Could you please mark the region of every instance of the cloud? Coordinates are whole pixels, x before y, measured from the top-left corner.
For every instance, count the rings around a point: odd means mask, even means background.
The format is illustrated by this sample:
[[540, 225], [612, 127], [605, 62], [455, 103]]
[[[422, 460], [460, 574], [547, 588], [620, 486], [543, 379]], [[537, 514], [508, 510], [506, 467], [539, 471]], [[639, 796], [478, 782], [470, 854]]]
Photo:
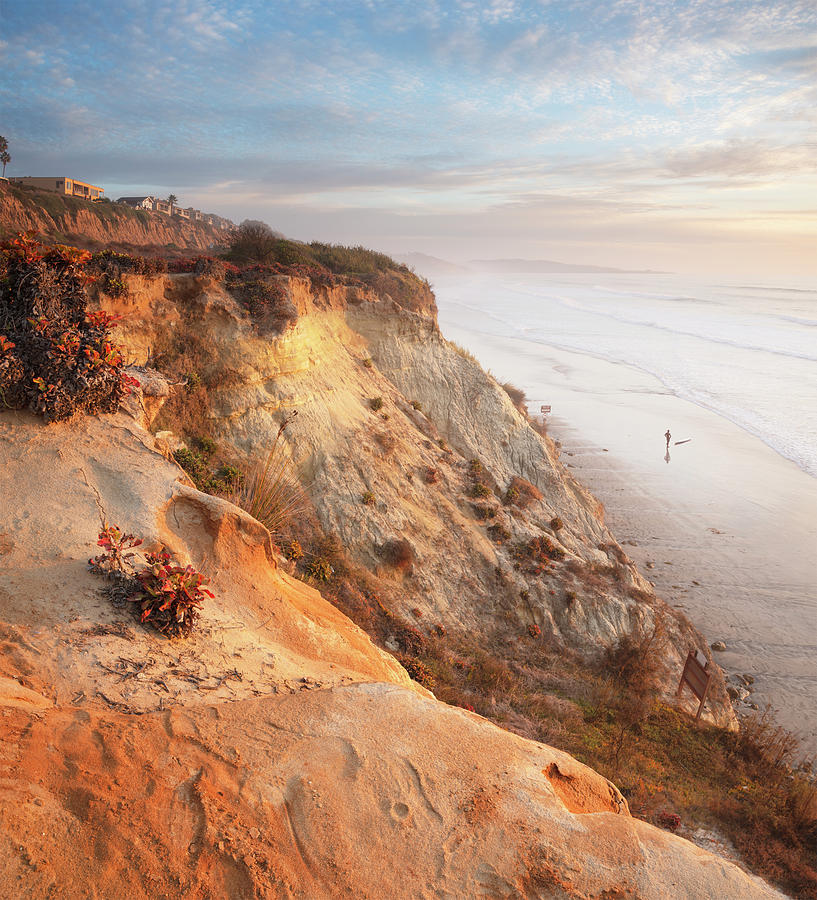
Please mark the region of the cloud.
[[665, 163], [667, 175], [672, 178], [695, 178], [716, 176], [733, 179], [753, 179], [759, 177], [812, 174], [817, 173], [817, 157], [814, 146], [777, 146], [762, 140], [732, 140], [724, 142], [714, 142], [683, 149], [669, 154]]
[[294, 211], [321, 227], [325, 210], [349, 210], [349, 222], [362, 222], [387, 203], [398, 215], [389, 222], [419, 224], [423, 208], [435, 224], [460, 215], [493, 221], [522, 241], [525, 227], [536, 228], [536, 215], [564, 216], [597, 234], [592, 215], [626, 218], [673, 216], [693, 221], [703, 209], [737, 215], [738, 194], [754, 194], [770, 207], [803, 206], [787, 184], [796, 183], [802, 196], [815, 191], [814, 132], [817, 115], [817, 9], [811, 0], [615, 0], [486, 0], [351, 0], [334, 4], [319, 0], [178, 0], [126, 0], [114, 5], [43, 0], [39, 5], [10, 4], [4, 12], [0, 120], [13, 148], [15, 173], [57, 169], [124, 188], [122, 192], [177, 189], [224, 203]]

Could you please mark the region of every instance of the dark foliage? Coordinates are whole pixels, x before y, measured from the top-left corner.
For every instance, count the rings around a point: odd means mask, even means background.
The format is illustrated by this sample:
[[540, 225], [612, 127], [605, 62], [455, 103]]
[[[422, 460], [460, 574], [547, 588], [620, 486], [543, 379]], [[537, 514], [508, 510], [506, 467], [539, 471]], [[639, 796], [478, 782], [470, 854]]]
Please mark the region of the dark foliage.
[[275, 262], [275, 249], [282, 238], [263, 222], [249, 220], [245, 220], [230, 235], [227, 253], [227, 259], [237, 263], [255, 263], [264, 264]]
[[495, 523], [487, 527], [487, 533], [490, 539], [496, 543], [501, 544], [508, 540], [511, 536], [509, 530], [503, 525], [499, 523]]
[[228, 279], [228, 288], [235, 298], [244, 306], [260, 333], [281, 333], [298, 320], [298, 310], [291, 297], [285, 278], [280, 278], [274, 275], [257, 273], [252, 270], [246, 270], [239, 276]]
[[433, 690], [435, 686], [435, 680], [432, 672], [428, 665], [418, 658], [400, 654], [397, 658], [406, 670], [411, 678], [429, 690]]
[[415, 560], [415, 552], [410, 542], [406, 538], [396, 539], [386, 542], [381, 549], [381, 555], [385, 562], [394, 568], [402, 570], [410, 568], [413, 564]]
[[15, 239], [0, 245], [0, 403], [11, 408], [28, 408], [42, 415], [49, 422], [68, 418], [77, 412], [93, 414], [116, 411], [122, 398], [136, 382], [123, 373], [121, 351], [111, 342], [109, 330], [114, 320], [105, 313], [87, 313], [87, 284], [93, 279], [87, 268], [89, 253], [65, 246], [45, 247], [28, 235], [20, 235]]
[[170, 261], [167, 265], [167, 270], [172, 273], [186, 273], [209, 277], [221, 281], [229, 275], [237, 275], [240, 271], [238, 267], [221, 259], [209, 256], [198, 256], [181, 258]]
[[111, 293], [104, 287], [110, 280], [121, 281], [121, 275], [125, 273], [147, 276], [162, 274], [168, 271], [168, 264], [164, 259], [147, 257], [117, 252], [111, 249], [106, 249], [92, 255], [88, 262], [88, 271], [96, 276], [100, 276], [102, 289], [107, 293]]

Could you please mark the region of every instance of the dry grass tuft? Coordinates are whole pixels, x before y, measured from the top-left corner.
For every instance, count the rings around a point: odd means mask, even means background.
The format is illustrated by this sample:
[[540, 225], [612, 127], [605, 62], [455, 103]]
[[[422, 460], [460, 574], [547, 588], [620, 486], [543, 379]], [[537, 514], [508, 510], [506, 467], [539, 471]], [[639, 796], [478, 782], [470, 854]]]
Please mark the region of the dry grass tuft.
[[265, 460], [258, 463], [241, 484], [235, 488], [229, 499], [263, 524], [273, 537], [277, 537], [293, 518], [304, 512], [307, 507], [305, 494], [290, 459], [284, 452], [280, 439], [292, 418], [288, 416], [281, 424]]

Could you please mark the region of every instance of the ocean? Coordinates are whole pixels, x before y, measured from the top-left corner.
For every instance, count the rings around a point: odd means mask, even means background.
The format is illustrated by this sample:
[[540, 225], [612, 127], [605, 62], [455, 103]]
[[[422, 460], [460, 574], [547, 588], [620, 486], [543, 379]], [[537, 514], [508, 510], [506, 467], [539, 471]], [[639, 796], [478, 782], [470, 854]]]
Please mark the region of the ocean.
[[573, 351], [636, 368], [655, 377], [670, 393], [717, 413], [758, 438], [817, 479], [817, 283], [780, 286], [705, 281], [673, 275], [647, 274], [517, 274], [499, 277], [442, 278], [435, 281], [443, 334], [450, 328], [473, 333], [477, 344], [487, 336], [513, 338], [530, 345]]

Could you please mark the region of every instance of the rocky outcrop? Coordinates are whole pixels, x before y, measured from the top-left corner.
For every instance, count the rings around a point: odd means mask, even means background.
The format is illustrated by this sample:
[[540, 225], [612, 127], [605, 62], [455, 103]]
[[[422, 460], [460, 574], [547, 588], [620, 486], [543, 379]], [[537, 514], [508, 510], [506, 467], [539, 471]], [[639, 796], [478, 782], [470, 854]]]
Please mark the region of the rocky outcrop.
[[[545, 639], [576, 649], [592, 660], [626, 636], [649, 631], [658, 620], [668, 636], [663, 675], [668, 694], [673, 692], [689, 648], [709, 654], [705, 641], [685, 619], [662, 603], [605, 527], [598, 502], [567, 473], [550, 442], [538, 435], [494, 379], [440, 336], [431, 299], [408, 308], [385, 295], [351, 285], [319, 286], [302, 277], [276, 276], [299, 314], [281, 334], [258, 327], [223, 285], [189, 275], [134, 282], [133, 297], [114, 310], [131, 312], [120, 334], [133, 359], [148, 359], [152, 345], [191, 328], [207, 349], [206, 371], [197, 373], [211, 384], [212, 426], [219, 442], [246, 464], [263, 456], [285, 413], [298, 410], [298, 418], [286, 434], [292, 458], [302, 472], [325, 530], [337, 534], [348, 552], [395, 588], [401, 613], [418, 609], [426, 622], [481, 631], [498, 621], [539, 628]], [[706, 716], [731, 728], [734, 717], [719, 670]], [[397, 540], [408, 542], [413, 563], [399, 570], [389, 566], [383, 550]], [[511, 500], [514, 479], [523, 479], [524, 503]]]
[[[0, 509], [0, 825], [0, 897], [263, 898], [614, 897], [771, 898], [779, 895], [730, 863], [632, 817], [617, 787], [564, 752], [512, 735], [474, 714], [440, 704], [315, 590], [282, 573], [265, 528], [230, 503], [196, 491], [139, 423], [146, 405], [136, 395], [127, 412], [46, 426], [26, 412], [0, 412], [0, 466], [4, 502]], [[204, 607], [197, 631], [186, 641], [171, 641], [139, 625], [126, 605], [115, 605], [86, 563], [103, 520], [143, 536], [146, 549], [162, 544], [210, 576], [215, 598]]]
[[202, 252], [224, 243], [224, 232], [207, 224], [143, 210], [138, 211], [120, 204], [98, 203], [37, 190], [23, 188], [0, 181], [0, 235], [32, 230], [38, 232], [41, 239], [71, 243], [81, 247], [112, 246], [131, 248], [168, 248]]
[[[388, 681], [422, 691], [391, 656], [376, 648], [366, 635], [312, 589], [279, 569], [265, 528], [232, 504], [193, 489], [180, 469], [155, 450], [152, 437], [124, 412], [112, 417], [46, 426], [29, 414], [0, 412], [0, 468], [3, 498], [0, 525], [0, 677], [23, 679], [22, 685], [60, 705], [86, 700], [132, 711], [154, 710], [170, 704], [201, 702], [203, 693], [213, 702], [366, 680]], [[216, 600], [209, 607], [203, 627], [182, 647], [138, 625], [127, 608], [116, 608], [104, 595], [105, 582], [87, 569], [87, 560], [97, 552], [96, 539], [104, 521], [144, 539], [143, 549], [169, 548], [182, 565], [189, 563], [208, 574]]]

